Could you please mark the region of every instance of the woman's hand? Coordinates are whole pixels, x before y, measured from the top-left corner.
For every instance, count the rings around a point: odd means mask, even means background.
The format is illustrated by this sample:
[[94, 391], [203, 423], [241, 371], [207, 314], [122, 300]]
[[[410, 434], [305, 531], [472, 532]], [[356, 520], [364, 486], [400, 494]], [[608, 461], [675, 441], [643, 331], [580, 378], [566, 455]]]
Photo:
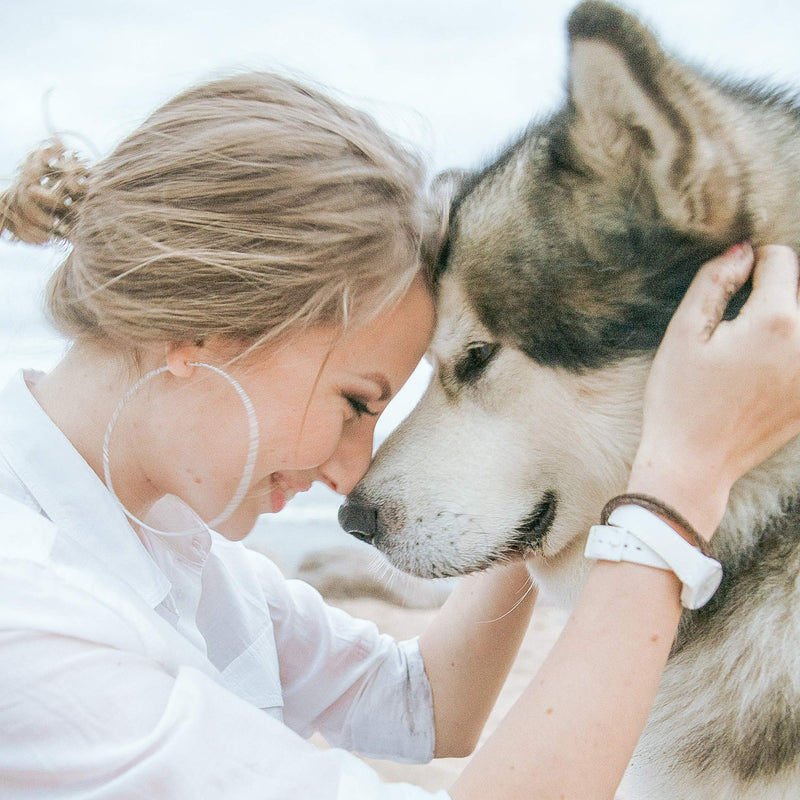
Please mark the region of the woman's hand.
[[[710, 538], [723, 516], [731, 486], [736, 480], [800, 433], [800, 310], [798, 306], [798, 259], [791, 247], [767, 246], [755, 252], [745, 243], [706, 264], [698, 273], [671, 322], [651, 368], [645, 395], [642, 436], [627, 490], [652, 494], [682, 513], [704, 537]], [[737, 317], [727, 322], [722, 317], [728, 302], [753, 270], [753, 291]]]

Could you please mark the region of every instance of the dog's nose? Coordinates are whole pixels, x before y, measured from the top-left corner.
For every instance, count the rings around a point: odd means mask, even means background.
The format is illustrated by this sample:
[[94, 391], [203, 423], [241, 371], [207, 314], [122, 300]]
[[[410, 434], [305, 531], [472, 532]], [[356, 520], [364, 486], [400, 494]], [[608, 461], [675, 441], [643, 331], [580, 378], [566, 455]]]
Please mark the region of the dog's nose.
[[338, 512], [338, 520], [341, 527], [348, 533], [370, 544], [374, 544], [379, 532], [379, 528], [377, 512], [377, 507], [350, 494], [341, 506]]

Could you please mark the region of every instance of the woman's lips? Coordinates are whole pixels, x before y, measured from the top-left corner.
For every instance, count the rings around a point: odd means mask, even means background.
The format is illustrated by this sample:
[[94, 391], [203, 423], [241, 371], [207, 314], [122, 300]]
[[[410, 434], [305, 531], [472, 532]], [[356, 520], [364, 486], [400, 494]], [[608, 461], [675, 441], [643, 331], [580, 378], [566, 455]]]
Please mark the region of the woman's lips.
[[287, 481], [281, 473], [276, 473], [272, 478], [272, 486], [270, 494], [272, 513], [277, 513], [283, 509], [287, 503], [296, 493], [306, 491], [310, 488], [311, 484], [293, 484]]
[[273, 486], [270, 497], [271, 497], [271, 509], [272, 513], [278, 513], [284, 508], [288, 500], [286, 493], [277, 487]]

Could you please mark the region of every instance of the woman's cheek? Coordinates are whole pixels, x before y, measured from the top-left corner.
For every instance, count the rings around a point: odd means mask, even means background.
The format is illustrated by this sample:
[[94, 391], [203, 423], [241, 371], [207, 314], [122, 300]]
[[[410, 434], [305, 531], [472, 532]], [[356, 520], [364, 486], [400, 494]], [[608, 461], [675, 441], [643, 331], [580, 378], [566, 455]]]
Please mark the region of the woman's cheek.
[[339, 447], [343, 429], [341, 418], [332, 418], [317, 422], [313, 425], [308, 421], [300, 435], [295, 456], [295, 469], [312, 469], [320, 467], [331, 459]]

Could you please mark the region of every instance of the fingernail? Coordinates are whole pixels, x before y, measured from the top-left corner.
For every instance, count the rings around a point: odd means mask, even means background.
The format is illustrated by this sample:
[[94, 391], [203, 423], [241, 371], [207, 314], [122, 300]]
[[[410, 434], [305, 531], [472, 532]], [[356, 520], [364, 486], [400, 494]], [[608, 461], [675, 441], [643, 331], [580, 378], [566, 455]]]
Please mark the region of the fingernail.
[[727, 250], [723, 255], [725, 257], [734, 257], [738, 258], [749, 257], [752, 253], [752, 245], [747, 241], [738, 243]]

